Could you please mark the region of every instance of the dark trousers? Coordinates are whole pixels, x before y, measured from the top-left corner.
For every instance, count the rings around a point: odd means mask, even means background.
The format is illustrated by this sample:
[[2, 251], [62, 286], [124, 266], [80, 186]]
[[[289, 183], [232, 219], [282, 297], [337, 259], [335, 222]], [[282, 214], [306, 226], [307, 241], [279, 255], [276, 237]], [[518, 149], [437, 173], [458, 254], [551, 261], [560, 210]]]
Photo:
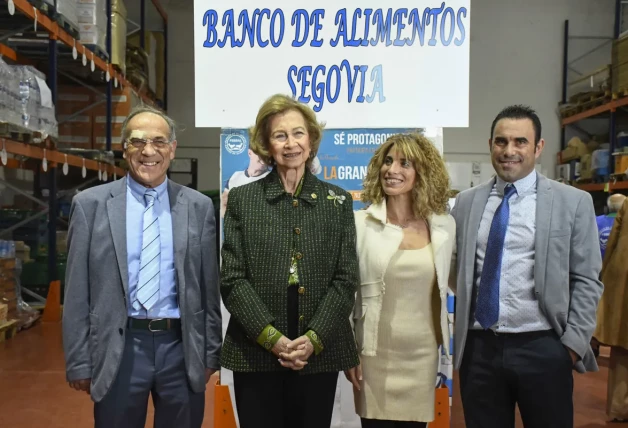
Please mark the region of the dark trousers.
[[395, 421], [366, 419], [362, 418], [361, 421], [361, 427], [364, 428], [426, 428], [428, 423], [422, 422]]
[[120, 367], [116, 378], [108, 393], [101, 402], [94, 404], [95, 428], [145, 428], [149, 394], [152, 395], [153, 403], [155, 409], [154, 428], [200, 428], [203, 422], [205, 398], [204, 393], [196, 393], [190, 390], [187, 379], [180, 331], [154, 332], [126, 329], [125, 347]]
[[326, 428], [331, 425], [338, 373], [329, 373], [306, 375], [301, 375], [295, 371], [284, 371], [265, 373], [245, 373], [237, 372], [233, 373], [235, 396], [238, 416], [241, 428]]
[[496, 334], [491, 331], [479, 331], [469, 330], [460, 371], [460, 385], [466, 428], [515, 428], [515, 405], [518, 405], [524, 426], [528, 428], [573, 428], [573, 364], [570, 354], [553, 331], [512, 334]]

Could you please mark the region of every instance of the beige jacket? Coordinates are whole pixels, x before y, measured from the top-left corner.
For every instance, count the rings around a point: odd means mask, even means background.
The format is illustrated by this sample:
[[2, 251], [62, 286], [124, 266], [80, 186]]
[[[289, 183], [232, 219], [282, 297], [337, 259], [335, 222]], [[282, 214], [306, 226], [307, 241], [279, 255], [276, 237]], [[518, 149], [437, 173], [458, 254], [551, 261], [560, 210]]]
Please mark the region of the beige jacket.
[[[403, 234], [401, 227], [386, 223], [386, 201], [380, 204], [372, 205], [367, 209], [354, 212], [357, 232], [357, 244], [360, 278], [360, 284], [352, 317], [358, 350], [365, 356], [375, 356], [378, 342], [378, 329], [383, 299], [386, 289], [384, 278], [388, 264], [402, 242]], [[448, 280], [452, 254], [456, 240], [455, 235], [456, 229], [454, 219], [449, 215], [432, 215], [428, 220], [434, 257], [437, 280], [440, 293], [440, 326], [436, 326], [442, 333], [441, 341], [446, 351], [446, 355], [450, 355], [450, 339], [447, 306], [447, 296]]]

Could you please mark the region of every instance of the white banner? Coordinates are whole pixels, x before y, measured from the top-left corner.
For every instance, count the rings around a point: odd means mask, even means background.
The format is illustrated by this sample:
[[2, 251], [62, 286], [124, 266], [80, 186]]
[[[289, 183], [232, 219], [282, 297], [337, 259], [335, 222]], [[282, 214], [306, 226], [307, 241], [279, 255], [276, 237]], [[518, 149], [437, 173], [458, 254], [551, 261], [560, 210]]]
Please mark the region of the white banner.
[[419, 0], [391, 0], [384, 3], [372, 0], [323, 2], [307, 8], [305, 1], [273, 0], [194, 0], [195, 95], [197, 127], [245, 128], [252, 124], [263, 101], [275, 93], [292, 95], [311, 106], [328, 128], [457, 127], [468, 127], [470, 0], [441, 1]]

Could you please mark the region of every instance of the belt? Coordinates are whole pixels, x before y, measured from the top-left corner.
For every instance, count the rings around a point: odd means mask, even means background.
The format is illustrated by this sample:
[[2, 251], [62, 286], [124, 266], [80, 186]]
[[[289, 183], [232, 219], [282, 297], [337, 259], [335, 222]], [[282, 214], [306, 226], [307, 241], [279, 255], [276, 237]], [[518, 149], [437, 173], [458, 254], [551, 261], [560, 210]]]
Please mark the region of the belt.
[[523, 338], [525, 337], [532, 338], [549, 336], [557, 334], [553, 329], [532, 331], [520, 332], [499, 332], [491, 329], [487, 330], [471, 329], [470, 328], [469, 333], [481, 335], [487, 335], [499, 337], [504, 337]]
[[128, 318], [127, 326], [131, 329], [146, 330], [153, 332], [166, 331], [168, 330], [179, 329], [181, 328], [181, 323], [180, 319], [173, 318], [173, 319], [166, 318], [158, 319], [148, 319]]

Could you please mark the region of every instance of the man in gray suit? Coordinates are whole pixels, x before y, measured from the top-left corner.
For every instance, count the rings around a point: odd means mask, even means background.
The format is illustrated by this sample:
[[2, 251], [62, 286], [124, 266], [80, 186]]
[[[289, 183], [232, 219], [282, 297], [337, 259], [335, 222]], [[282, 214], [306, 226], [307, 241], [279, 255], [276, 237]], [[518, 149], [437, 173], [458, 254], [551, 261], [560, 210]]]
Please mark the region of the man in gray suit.
[[216, 231], [213, 205], [209, 198], [189, 188], [178, 185], [167, 178], [167, 171], [176, 149], [174, 122], [158, 110], [142, 107], [130, 114], [123, 125], [122, 134], [129, 173], [125, 178], [80, 192], [72, 201], [68, 239], [68, 257], [63, 319], [63, 337], [67, 377], [71, 387], [90, 393], [94, 403], [95, 426], [105, 428], [144, 428], [149, 394], [153, 398], [156, 427], [200, 428], [204, 415], [204, 390], [210, 376], [218, 369], [222, 337], [222, 328], [216, 247]]
[[595, 327], [597, 306], [603, 287], [598, 279], [601, 268], [601, 258], [597, 240], [597, 230], [592, 199], [588, 193], [550, 180], [535, 171], [535, 161], [542, 153], [544, 141], [541, 137], [541, 123], [534, 111], [524, 106], [510, 106], [499, 112], [492, 125], [489, 146], [496, 177], [486, 183], [458, 194], [452, 213], [457, 223], [456, 268], [452, 268], [451, 288], [456, 292], [455, 341], [455, 368], [460, 370], [460, 387], [467, 428], [506, 428], [515, 426], [515, 403], [519, 408], [525, 428], [573, 428], [573, 369], [581, 372], [597, 370], [597, 365], [589, 343]]

